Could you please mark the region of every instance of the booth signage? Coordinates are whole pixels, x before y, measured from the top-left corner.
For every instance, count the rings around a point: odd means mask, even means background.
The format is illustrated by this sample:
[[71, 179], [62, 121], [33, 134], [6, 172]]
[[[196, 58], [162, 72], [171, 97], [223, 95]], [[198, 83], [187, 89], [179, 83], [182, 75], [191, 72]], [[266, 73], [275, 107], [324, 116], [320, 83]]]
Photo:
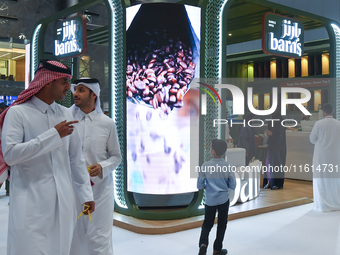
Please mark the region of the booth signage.
[[283, 16], [271, 13], [267, 13], [263, 16], [262, 25], [262, 47], [263, 51], [267, 54], [276, 55], [286, 57], [300, 58], [303, 54], [304, 36], [304, 29], [303, 24], [301, 21]]
[[[252, 166], [246, 166], [238, 167], [238, 171], [234, 173], [236, 182], [236, 186], [234, 190], [229, 189], [229, 196], [230, 206], [236, 205], [236, 202], [243, 203], [247, 202], [248, 200], [252, 200], [259, 196], [260, 192], [261, 173], [261, 169], [262, 163], [257, 160], [249, 165]], [[247, 168], [253, 170], [247, 170]]]
[[280, 87], [297, 87], [306, 88], [317, 87], [330, 86], [330, 78], [315, 78], [313, 79], [305, 79], [289, 81], [285, 81], [280, 83]]
[[62, 59], [63, 58], [67, 58], [76, 57], [85, 54], [87, 48], [86, 31], [86, 18], [82, 15], [78, 15], [73, 17], [72, 17], [57, 23], [56, 28], [56, 37], [54, 51], [54, 55], [58, 58]]

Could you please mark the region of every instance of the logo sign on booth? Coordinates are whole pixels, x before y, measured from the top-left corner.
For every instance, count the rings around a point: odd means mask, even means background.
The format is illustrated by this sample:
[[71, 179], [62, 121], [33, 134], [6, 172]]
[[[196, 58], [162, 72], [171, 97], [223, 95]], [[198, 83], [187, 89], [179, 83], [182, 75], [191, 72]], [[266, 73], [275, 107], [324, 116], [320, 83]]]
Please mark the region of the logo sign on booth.
[[300, 58], [303, 54], [304, 36], [304, 29], [303, 24], [301, 21], [287, 17], [271, 13], [267, 13], [263, 16], [262, 25], [262, 50], [267, 54], [276, 55], [286, 57]]
[[77, 15], [57, 23], [56, 28], [56, 37], [54, 45], [54, 55], [59, 59], [75, 57], [85, 54], [87, 48], [86, 31], [86, 18], [82, 15]]

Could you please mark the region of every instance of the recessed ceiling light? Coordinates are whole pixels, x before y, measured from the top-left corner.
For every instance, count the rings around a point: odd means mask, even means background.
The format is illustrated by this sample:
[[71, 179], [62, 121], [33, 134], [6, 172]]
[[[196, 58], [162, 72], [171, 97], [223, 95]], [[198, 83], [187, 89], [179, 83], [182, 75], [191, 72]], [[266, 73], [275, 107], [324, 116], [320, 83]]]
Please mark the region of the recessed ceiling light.
[[232, 36], [231, 32], [230, 34], [229, 32], [228, 36]]

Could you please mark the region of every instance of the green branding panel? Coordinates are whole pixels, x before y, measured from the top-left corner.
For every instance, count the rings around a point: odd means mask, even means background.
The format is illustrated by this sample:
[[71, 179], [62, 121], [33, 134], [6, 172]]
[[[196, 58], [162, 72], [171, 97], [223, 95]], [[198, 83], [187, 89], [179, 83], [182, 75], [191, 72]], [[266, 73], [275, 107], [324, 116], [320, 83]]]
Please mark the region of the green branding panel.
[[86, 31], [86, 18], [82, 15], [77, 15], [57, 23], [56, 28], [56, 37], [54, 45], [54, 55], [59, 59], [75, 57], [85, 54], [87, 48]]
[[301, 21], [287, 17], [271, 13], [267, 13], [263, 16], [262, 27], [262, 47], [263, 51], [267, 54], [276, 55], [286, 57], [300, 58], [303, 54], [304, 36], [304, 29], [303, 24]]

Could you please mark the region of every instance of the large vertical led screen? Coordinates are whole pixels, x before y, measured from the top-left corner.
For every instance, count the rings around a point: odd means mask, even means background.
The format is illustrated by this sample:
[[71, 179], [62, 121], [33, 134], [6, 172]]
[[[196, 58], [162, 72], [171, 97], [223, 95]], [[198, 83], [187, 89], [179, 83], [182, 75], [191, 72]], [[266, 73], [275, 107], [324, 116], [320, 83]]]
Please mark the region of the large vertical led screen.
[[144, 4], [127, 8], [127, 56], [126, 79], [127, 117], [127, 157], [128, 191], [147, 194], [176, 194], [196, 191], [196, 179], [190, 178], [190, 115], [194, 109], [198, 113], [198, 93], [190, 92], [190, 84], [194, 78], [199, 78], [200, 26], [200, 8], [176, 4]]

